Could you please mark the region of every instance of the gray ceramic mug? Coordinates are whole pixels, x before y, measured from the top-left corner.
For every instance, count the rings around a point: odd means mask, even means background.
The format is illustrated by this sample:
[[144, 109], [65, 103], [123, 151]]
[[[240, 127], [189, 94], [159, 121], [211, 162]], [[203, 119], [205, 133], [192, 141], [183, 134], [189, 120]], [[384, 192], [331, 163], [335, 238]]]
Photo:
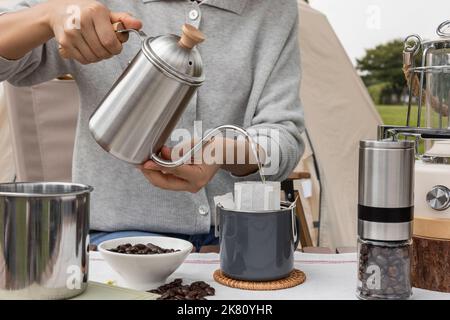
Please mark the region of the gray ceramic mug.
[[234, 279], [250, 281], [268, 281], [281, 279], [287, 277], [293, 269], [294, 261], [294, 252], [298, 245], [300, 238], [298, 234], [299, 225], [294, 206], [289, 208], [289, 203], [283, 203], [281, 210], [259, 212], [251, 211], [241, 211], [225, 209], [219, 204], [216, 208], [216, 234], [220, 239], [220, 259], [221, 271], [226, 275]]

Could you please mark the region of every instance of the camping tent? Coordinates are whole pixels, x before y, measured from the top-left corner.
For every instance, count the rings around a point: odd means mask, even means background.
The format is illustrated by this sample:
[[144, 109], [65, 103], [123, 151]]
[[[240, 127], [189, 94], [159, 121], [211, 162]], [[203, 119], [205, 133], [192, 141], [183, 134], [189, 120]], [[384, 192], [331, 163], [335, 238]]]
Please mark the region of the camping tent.
[[[317, 197], [318, 188], [313, 188], [313, 203], [309, 207], [313, 211], [319, 207], [318, 199], [322, 199], [320, 206], [320, 245], [330, 247], [355, 246], [356, 230], [358, 141], [367, 138], [375, 138], [377, 126], [381, 121], [367, 92], [325, 16], [302, 1], [299, 1], [300, 19], [300, 41], [302, 60], [303, 78], [301, 92], [301, 96], [305, 110], [306, 124], [311, 144], [300, 165], [301, 169], [310, 171], [317, 187], [315, 164], [318, 164], [318, 170], [322, 195]], [[5, 117], [5, 111], [0, 102], [0, 147], [2, 151], [0, 162], [0, 178], [15, 176], [11, 154], [11, 142]], [[55, 100], [72, 96], [71, 102], [77, 101], [76, 90], [67, 91], [55, 90], [51, 91]], [[29, 177], [29, 172], [40, 172], [29, 167], [23, 168], [24, 161], [16, 160], [19, 176]], [[14, 95], [28, 95], [30, 90], [9, 88], [10, 101], [22, 101], [18, 99], [14, 99]], [[49, 83], [35, 87], [31, 90], [45, 91], [56, 83]], [[14, 130], [15, 135], [24, 134], [32, 131]], [[24, 137], [13, 141], [30, 141], [31, 137]], [[45, 148], [56, 148], [54, 144], [46, 143]], [[54, 136], [67, 137], [67, 134], [53, 133]], [[70, 112], [65, 116], [76, 117], [75, 113]], [[74, 144], [69, 137], [66, 145]], [[61, 131], [67, 126], [57, 126]], [[44, 119], [35, 125], [43, 125]], [[19, 105], [18, 108], [26, 108], [26, 105]], [[69, 156], [65, 159], [70, 159], [71, 150], [68, 150]], [[55, 154], [50, 150], [44, 154]], [[52, 117], [56, 117], [57, 113], [52, 113]], [[68, 130], [73, 130], [71, 125]], [[21, 121], [27, 121], [22, 117]], [[40, 162], [40, 166], [46, 165]], [[67, 163], [61, 165], [67, 167]], [[63, 117], [64, 113], [58, 115]]]
[[[382, 122], [360, 78], [356, 73], [352, 64], [326, 17], [302, 1], [299, 1], [300, 15], [300, 42], [302, 62], [302, 74], [301, 96], [305, 112], [306, 125], [315, 158], [318, 165], [322, 192], [320, 224], [320, 245], [325, 247], [354, 246], [356, 237], [358, 144], [360, 139], [376, 138], [377, 125]], [[308, 155], [305, 155], [304, 161], [308, 161]]]
[[13, 153], [12, 150], [10, 130], [6, 109], [6, 104], [5, 100], [3, 87], [0, 82], [0, 151], [0, 182], [9, 182], [13, 180], [15, 172], [14, 167]]

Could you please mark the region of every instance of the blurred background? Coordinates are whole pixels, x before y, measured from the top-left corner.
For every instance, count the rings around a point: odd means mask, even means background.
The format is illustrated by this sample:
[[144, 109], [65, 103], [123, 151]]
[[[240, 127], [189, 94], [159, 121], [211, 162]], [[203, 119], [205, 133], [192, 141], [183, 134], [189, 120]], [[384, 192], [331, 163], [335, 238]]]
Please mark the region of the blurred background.
[[[418, 34], [424, 39], [436, 39], [436, 27], [450, 17], [450, 1], [444, 0], [429, 0], [425, 1], [411, 0], [308, 0], [309, 4], [326, 15], [349, 57], [363, 80], [385, 124], [405, 125], [407, 96], [407, 89], [402, 70], [402, 61], [403, 39], [410, 34]], [[414, 120], [416, 111], [415, 109], [412, 117]]]

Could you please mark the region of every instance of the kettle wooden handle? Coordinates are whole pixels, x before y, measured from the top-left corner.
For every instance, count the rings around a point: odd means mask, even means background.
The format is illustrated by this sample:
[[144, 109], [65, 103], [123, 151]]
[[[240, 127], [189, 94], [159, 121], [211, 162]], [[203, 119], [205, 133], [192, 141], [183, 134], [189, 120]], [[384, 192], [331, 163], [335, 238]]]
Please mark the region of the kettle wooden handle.
[[[128, 41], [129, 35], [129, 33], [127, 32], [116, 32], [118, 31], [126, 29], [125, 28], [122, 22], [117, 22], [113, 24], [112, 25], [113, 29], [115, 32], [118, 39], [121, 43]], [[58, 48], [59, 54], [62, 56], [60, 57], [66, 58], [69, 56], [68, 55], [66, 51], [63, 47], [59, 46]]]
[[205, 40], [205, 37], [203, 33], [199, 30], [193, 26], [189, 24], [184, 24], [182, 28], [182, 35], [178, 43], [181, 47], [188, 49], [191, 49], [197, 45]]

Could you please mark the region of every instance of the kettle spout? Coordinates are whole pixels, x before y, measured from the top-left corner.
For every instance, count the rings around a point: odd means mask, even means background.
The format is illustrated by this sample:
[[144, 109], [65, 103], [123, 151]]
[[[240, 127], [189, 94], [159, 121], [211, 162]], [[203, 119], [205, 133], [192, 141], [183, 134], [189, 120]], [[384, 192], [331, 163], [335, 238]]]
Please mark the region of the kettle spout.
[[187, 152], [182, 157], [175, 161], [171, 161], [165, 160], [161, 158], [156, 154], [152, 154], [151, 158], [154, 162], [163, 167], [170, 168], [181, 166], [191, 160], [194, 155], [207, 143], [218, 134], [230, 130], [242, 135], [248, 140], [251, 146], [251, 149], [258, 162], [259, 167], [261, 163], [258, 153], [257, 153], [255, 144], [251, 135], [244, 129], [238, 126], [232, 125], [222, 125], [212, 130], [207, 134], [198, 142]]

